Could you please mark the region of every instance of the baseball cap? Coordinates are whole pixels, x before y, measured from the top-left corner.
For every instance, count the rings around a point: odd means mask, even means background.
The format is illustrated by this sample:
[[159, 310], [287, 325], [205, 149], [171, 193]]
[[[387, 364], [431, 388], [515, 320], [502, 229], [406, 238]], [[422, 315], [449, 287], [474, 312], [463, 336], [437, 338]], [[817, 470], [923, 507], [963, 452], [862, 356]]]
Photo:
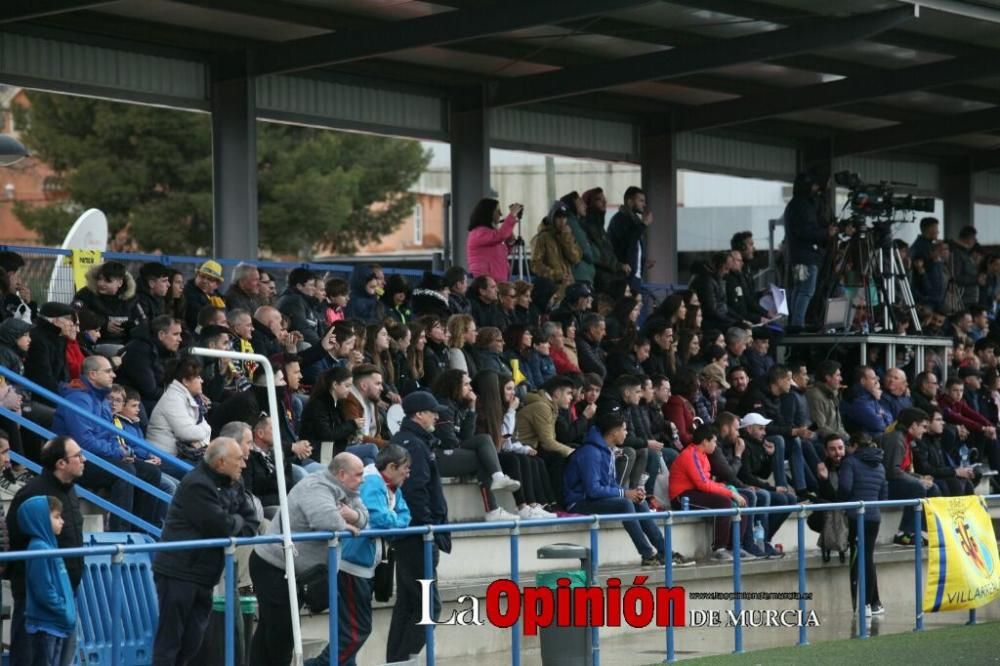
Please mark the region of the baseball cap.
[[744, 416], [740, 423], [740, 429], [751, 426], [758, 425], [765, 426], [771, 423], [772, 421], [763, 417], [763, 416], [758, 413], [752, 412]]
[[214, 260], [207, 260], [197, 269], [197, 273], [222, 281], [223, 280], [222, 267], [220, 263]]
[[402, 401], [402, 407], [406, 415], [412, 415], [418, 412], [425, 411], [434, 411], [440, 414], [447, 409], [439, 403], [433, 394], [425, 391], [415, 391], [405, 397]]

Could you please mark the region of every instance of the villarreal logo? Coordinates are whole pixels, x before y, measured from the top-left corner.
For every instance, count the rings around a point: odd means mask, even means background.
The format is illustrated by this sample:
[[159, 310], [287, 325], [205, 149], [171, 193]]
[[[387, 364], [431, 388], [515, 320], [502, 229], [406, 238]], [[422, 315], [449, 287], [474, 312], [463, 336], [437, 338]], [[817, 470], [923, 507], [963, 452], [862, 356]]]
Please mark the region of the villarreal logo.
[[984, 542], [980, 539], [964, 516], [956, 515], [954, 522], [954, 529], [959, 541], [962, 550], [980, 573], [985, 576], [991, 575], [994, 568], [994, 562], [989, 550]]

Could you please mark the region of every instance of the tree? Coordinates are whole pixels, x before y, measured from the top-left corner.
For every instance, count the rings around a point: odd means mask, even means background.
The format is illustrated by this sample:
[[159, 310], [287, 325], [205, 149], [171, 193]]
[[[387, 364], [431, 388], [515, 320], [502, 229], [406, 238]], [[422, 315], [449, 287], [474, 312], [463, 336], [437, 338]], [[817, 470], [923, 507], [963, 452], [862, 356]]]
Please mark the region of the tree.
[[[64, 183], [70, 200], [43, 207], [17, 205], [14, 210], [25, 226], [39, 233], [48, 245], [60, 242], [79, 213], [92, 206], [106, 212], [112, 234], [126, 227], [142, 250], [190, 254], [212, 251], [212, 173], [210, 123], [207, 115], [78, 97], [32, 92], [30, 108], [18, 110], [18, 124], [26, 129], [22, 138], [35, 155], [53, 167]], [[346, 253], [396, 228], [411, 211], [415, 200], [406, 190], [425, 168], [430, 156], [414, 141], [267, 123], [257, 123], [259, 226], [262, 246], [276, 253], [309, 253], [316, 244]]]

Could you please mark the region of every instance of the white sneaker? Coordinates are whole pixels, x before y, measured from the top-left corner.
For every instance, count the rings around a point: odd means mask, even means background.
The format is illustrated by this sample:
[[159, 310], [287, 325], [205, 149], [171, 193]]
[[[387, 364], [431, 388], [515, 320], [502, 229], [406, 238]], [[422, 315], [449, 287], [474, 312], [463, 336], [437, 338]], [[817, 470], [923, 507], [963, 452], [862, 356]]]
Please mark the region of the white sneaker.
[[718, 561], [732, 561], [733, 558], [730, 552], [724, 548], [720, 548], [715, 550], [712, 554], [711, 559]]
[[519, 516], [508, 512], [501, 507], [497, 507], [497, 508], [485, 514], [485, 522], [510, 521], [518, 520]]
[[546, 519], [557, 518], [557, 514], [548, 511], [543, 508], [539, 505], [536, 505], [531, 507], [531, 508], [534, 513], [535, 517], [542, 519]]
[[868, 618], [872, 617], [872, 610], [870, 605], [866, 604], [865, 607], [864, 614], [866, 618]]
[[521, 486], [520, 482], [513, 479], [506, 475], [501, 475], [503, 476], [493, 478], [490, 489], [494, 492], [506, 490], [513, 492], [519, 490]]
[[525, 505], [518, 510], [518, 516], [523, 520], [528, 520], [541, 518], [535, 513], [535, 508], [529, 505]]

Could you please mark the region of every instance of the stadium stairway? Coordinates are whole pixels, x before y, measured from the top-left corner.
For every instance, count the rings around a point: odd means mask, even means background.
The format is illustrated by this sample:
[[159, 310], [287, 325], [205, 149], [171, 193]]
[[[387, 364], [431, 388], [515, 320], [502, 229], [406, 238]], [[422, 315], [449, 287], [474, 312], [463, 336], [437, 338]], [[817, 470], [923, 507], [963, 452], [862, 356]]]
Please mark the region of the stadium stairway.
[[[466, 594], [484, 600], [487, 586], [496, 579], [509, 577], [509, 529], [498, 529], [472, 533], [455, 533], [451, 555], [442, 554], [438, 570], [438, 584], [443, 603], [442, 620], [469, 606], [456, 601]], [[698, 566], [674, 569], [674, 584], [685, 586], [688, 592], [723, 592], [733, 590], [732, 563], [717, 564], [708, 560], [712, 537], [710, 520], [676, 517], [672, 532], [674, 550], [697, 558]], [[902, 510], [884, 508], [876, 558], [882, 599], [893, 613], [913, 619], [913, 549], [891, 544]], [[823, 563], [816, 545], [817, 534], [806, 528], [807, 589], [815, 595], [806, 607], [816, 610], [822, 621], [823, 615], [851, 613], [847, 564], [840, 564], [835, 552], [830, 563]], [[784, 547], [785, 558], [742, 562], [743, 591], [797, 592], [797, 539], [795, 518], [788, 518], [773, 540]], [[534, 527], [526, 520], [520, 530], [520, 584], [533, 586], [536, 572], [579, 568], [579, 561], [538, 560], [537, 548], [558, 542], [590, 546], [589, 526]], [[511, 631], [486, 625], [479, 627], [441, 626], [436, 628], [436, 655], [442, 659], [454, 658], [454, 663], [471, 663], [472, 658], [509, 653]], [[627, 587], [636, 575], [648, 576], [648, 587], [663, 585], [663, 568], [640, 568], [636, 551], [620, 524], [601, 525], [599, 539], [599, 583], [614, 575]], [[475, 481], [444, 479], [444, 490], [452, 522], [473, 522], [482, 519], [482, 503]], [[383, 665], [392, 603], [374, 603], [373, 633], [358, 656], [358, 666]], [[731, 649], [732, 630], [684, 629], [677, 632], [677, 649], [687, 652], [724, 652]], [[305, 656], [316, 656], [327, 640], [329, 614], [302, 614]], [[748, 649], [777, 645], [792, 645], [797, 638], [797, 630], [747, 630]], [[784, 610], [798, 608], [795, 601], [744, 601], [743, 608]], [[688, 601], [688, 609], [732, 609], [732, 601]], [[664, 632], [658, 628], [602, 628], [602, 638], [633, 632]], [[538, 653], [538, 637], [524, 636], [521, 644], [526, 654]], [[980, 619], [1000, 619], [1000, 605], [994, 604], [980, 611]], [[512, 496], [508, 492], [497, 497], [507, 510], [513, 510]], [[990, 509], [996, 530], [1000, 525], [1000, 505]], [[658, 661], [663, 657], [645, 656], [643, 663]], [[486, 623], [484, 604], [482, 618]]]

